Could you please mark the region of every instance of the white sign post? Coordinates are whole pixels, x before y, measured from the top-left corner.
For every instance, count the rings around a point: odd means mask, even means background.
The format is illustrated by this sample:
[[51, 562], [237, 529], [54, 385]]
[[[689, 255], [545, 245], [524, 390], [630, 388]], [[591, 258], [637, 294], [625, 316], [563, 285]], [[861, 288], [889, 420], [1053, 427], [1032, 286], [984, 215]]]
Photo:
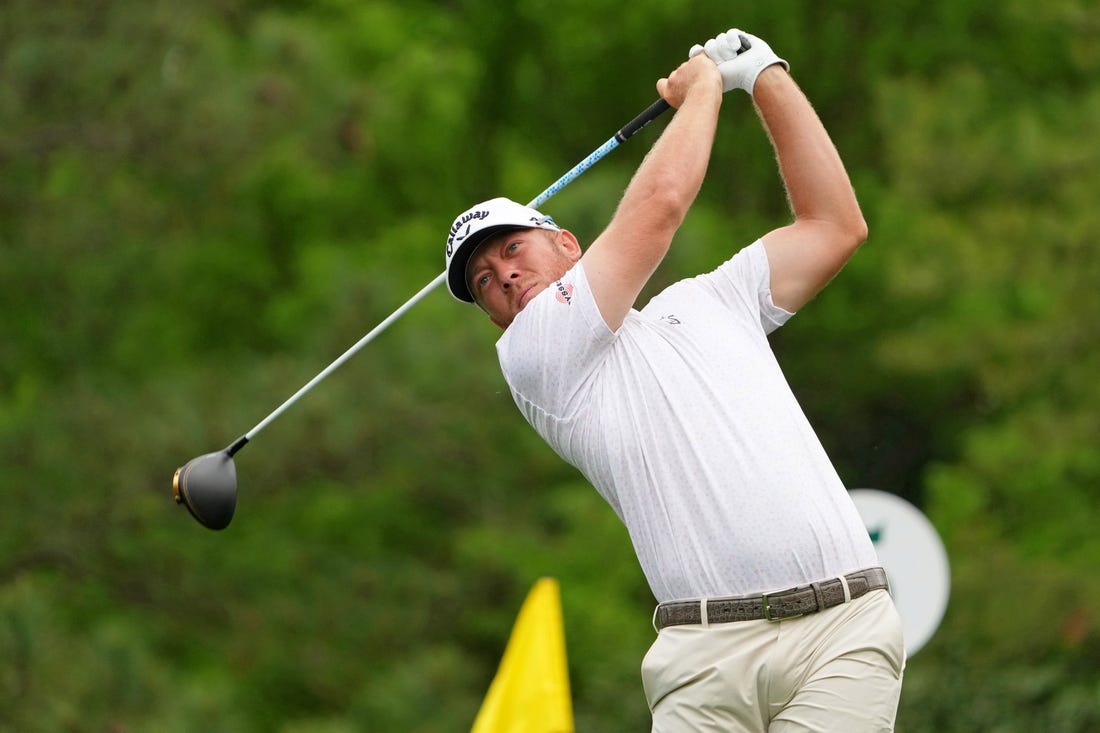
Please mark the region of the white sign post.
[[887, 572], [894, 601], [902, 620], [907, 656], [911, 657], [930, 639], [941, 621], [946, 608], [950, 589], [950, 571], [946, 551], [933, 525], [916, 507], [896, 495], [873, 489], [854, 489], [849, 492], [871, 537], [881, 563]]

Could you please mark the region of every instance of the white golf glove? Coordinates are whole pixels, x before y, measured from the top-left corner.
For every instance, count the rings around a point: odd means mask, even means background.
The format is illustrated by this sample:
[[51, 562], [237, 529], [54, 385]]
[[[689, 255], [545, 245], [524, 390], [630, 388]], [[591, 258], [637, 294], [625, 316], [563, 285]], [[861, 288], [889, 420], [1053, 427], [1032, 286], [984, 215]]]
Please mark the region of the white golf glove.
[[740, 88], [752, 95], [757, 76], [765, 68], [774, 64], [782, 64], [789, 72], [789, 64], [777, 56], [767, 43], [755, 36], [736, 29], [732, 29], [709, 40], [703, 45], [694, 45], [689, 52], [689, 59], [703, 52], [716, 63], [723, 79], [723, 91], [727, 92], [735, 88]]

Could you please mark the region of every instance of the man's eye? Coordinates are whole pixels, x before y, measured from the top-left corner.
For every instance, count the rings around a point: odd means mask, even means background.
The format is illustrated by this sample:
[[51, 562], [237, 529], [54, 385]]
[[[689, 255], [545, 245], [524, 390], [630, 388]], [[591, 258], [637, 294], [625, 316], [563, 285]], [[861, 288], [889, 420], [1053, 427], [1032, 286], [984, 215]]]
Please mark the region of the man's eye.
[[477, 286], [480, 288], [484, 288], [488, 284], [489, 280], [489, 275], [483, 275], [477, 279]]
[[508, 245], [507, 250], [510, 252], [514, 251], [518, 248], [519, 244], [519, 242], [513, 241]]

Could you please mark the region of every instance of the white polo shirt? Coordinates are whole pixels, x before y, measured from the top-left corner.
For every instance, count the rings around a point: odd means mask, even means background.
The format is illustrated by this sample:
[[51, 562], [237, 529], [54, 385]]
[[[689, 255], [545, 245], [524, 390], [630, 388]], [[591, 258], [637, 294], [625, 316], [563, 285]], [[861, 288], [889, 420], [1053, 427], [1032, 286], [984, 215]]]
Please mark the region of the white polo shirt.
[[641, 311], [631, 310], [620, 328], [612, 333], [600, 316], [581, 262], [529, 303], [496, 344], [501, 366], [516, 403], [528, 421], [561, 457], [579, 469], [609, 503], [627, 527], [642, 568], [658, 601], [764, 592], [812, 582], [879, 563], [859, 515], [782, 374], [766, 337], [792, 315], [772, 304], [768, 260], [758, 240], [711, 273], [679, 282], [654, 297]]

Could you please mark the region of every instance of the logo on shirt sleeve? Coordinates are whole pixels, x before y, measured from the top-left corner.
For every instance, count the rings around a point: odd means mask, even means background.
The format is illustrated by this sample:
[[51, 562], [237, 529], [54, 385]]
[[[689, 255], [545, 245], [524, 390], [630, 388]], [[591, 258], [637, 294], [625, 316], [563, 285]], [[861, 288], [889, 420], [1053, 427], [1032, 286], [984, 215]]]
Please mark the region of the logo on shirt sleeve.
[[571, 301], [574, 290], [573, 284], [569, 283], [564, 283], [561, 281], [557, 281], [554, 285], [556, 299], [562, 304], [569, 305]]

